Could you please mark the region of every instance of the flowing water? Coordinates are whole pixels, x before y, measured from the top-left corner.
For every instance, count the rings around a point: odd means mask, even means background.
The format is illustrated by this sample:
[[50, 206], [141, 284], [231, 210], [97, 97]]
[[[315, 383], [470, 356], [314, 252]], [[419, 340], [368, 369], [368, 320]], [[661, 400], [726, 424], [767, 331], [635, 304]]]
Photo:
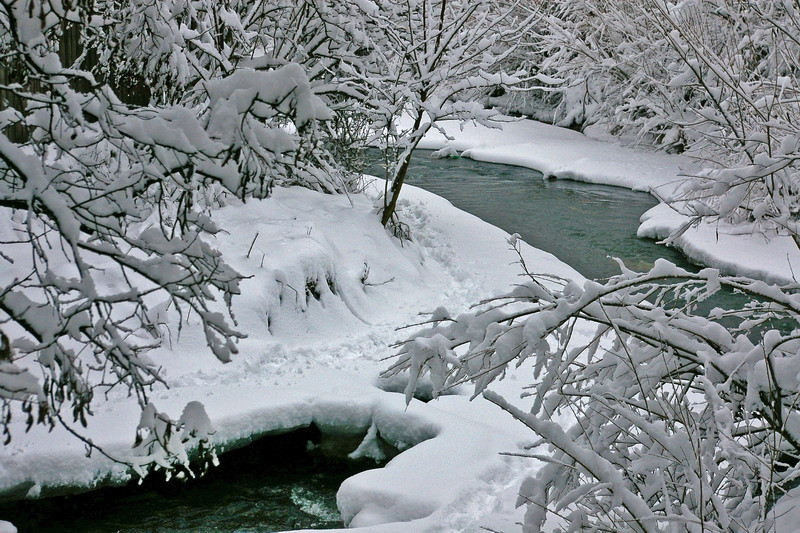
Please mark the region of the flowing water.
[[619, 273], [618, 265], [609, 257], [621, 258], [629, 268], [640, 271], [649, 269], [657, 258], [662, 257], [686, 268], [691, 267], [678, 251], [635, 236], [639, 218], [643, 212], [657, 204], [651, 195], [622, 188], [564, 180], [544, 180], [541, 173], [525, 168], [479, 162], [464, 158], [431, 159], [427, 152], [419, 152], [413, 158], [407, 182], [447, 198], [456, 206], [510, 233], [516, 233], [533, 246], [552, 253], [588, 278], [601, 279]]
[[[85, 533], [120, 532], [265, 532], [291, 529], [343, 527], [335, 503], [335, 494], [342, 481], [360, 470], [376, 466], [329, 460], [307, 450], [307, 442], [316, 438], [302, 431], [281, 437], [268, 438], [221, 456], [221, 466], [213, 469], [203, 478], [186, 483], [147, 482], [144, 486], [101, 490], [85, 495], [0, 504], [0, 517], [10, 517], [22, 533], [79, 531]], [[450, 199], [454, 205], [512, 233], [518, 233], [531, 245], [549, 251], [589, 278], [602, 279], [620, 272], [609, 256], [621, 258], [631, 269], [647, 270], [657, 258], [664, 257], [683, 267], [692, 268], [678, 252], [636, 237], [639, 216], [657, 202], [649, 195], [620, 188], [567, 181], [543, 181], [541, 173], [523, 168], [482, 163], [466, 159], [432, 160], [424, 151], [414, 157], [408, 182]]]
[[147, 533], [267, 532], [309, 528], [337, 528], [343, 526], [334, 497], [342, 481], [360, 471], [376, 465], [326, 458], [307, 446], [319, 436], [312, 430], [301, 430], [286, 435], [264, 438], [247, 446], [222, 455], [220, 466], [213, 468], [202, 478], [188, 482], [147, 480], [143, 486], [104, 489], [81, 495], [0, 504], [0, 517], [12, 520], [21, 533], [65, 533], [69, 532], [92, 533], [124, 532], [129, 533]]
[[[566, 180], [545, 180], [540, 172], [521, 167], [480, 162], [465, 158], [432, 159], [429, 152], [419, 151], [412, 160], [407, 182], [444, 197], [460, 208], [510, 233], [518, 233], [528, 244], [553, 254], [588, 278], [601, 281], [621, 272], [613, 258], [621, 259], [628, 268], [641, 272], [649, 270], [658, 258], [664, 258], [684, 269], [695, 272], [700, 268], [689, 262], [678, 250], [657, 244], [654, 240], [638, 238], [636, 234], [640, 216], [658, 202], [649, 194], [617, 187]], [[697, 312], [706, 313], [715, 307], [738, 308], [748, 300], [725, 288], [697, 305]], [[786, 331], [793, 329], [793, 323], [777, 320], [766, 325]], [[373, 166], [368, 170], [377, 175], [383, 175], [379, 166]], [[722, 324], [733, 327], [736, 320], [723, 319]], [[751, 334], [754, 340], [761, 332], [754, 329]], [[368, 155], [377, 160], [379, 153], [375, 151]], [[528, 266], [535, 273], [535, 265]]]

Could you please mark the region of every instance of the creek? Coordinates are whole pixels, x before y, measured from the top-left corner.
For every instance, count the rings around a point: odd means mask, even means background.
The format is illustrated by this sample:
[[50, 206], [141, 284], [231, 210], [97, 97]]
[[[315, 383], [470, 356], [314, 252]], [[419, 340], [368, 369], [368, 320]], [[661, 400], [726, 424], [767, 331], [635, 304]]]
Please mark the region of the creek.
[[619, 267], [610, 257], [621, 258], [628, 267], [638, 271], [648, 270], [657, 258], [665, 258], [679, 266], [689, 269], [694, 269], [678, 251], [635, 236], [640, 216], [657, 203], [651, 195], [618, 187], [563, 180], [545, 180], [541, 173], [526, 168], [480, 162], [465, 158], [431, 159], [430, 153], [421, 151], [413, 158], [407, 182], [446, 198], [456, 206], [510, 233], [517, 233], [532, 246], [550, 252], [588, 278], [603, 279], [619, 273]]
[[[568, 180], [544, 179], [540, 172], [522, 167], [481, 162], [465, 158], [432, 159], [429, 151], [419, 151], [412, 160], [406, 183], [423, 188], [447, 199], [457, 207], [512, 234], [516, 233], [530, 245], [551, 253], [588, 278], [602, 282], [621, 271], [613, 258], [621, 259], [628, 268], [640, 272], [647, 272], [658, 258], [663, 258], [691, 272], [697, 272], [700, 267], [691, 263], [676, 249], [658, 244], [654, 240], [638, 238], [636, 233], [641, 215], [658, 203], [652, 195], [623, 188]], [[697, 304], [697, 313], [704, 314], [716, 307], [728, 309], [739, 308], [749, 300], [725, 287], [707, 299]], [[765, 329], [776, 328], [785, 333], [795, 328], [794, 321], [783, 319], [770, 321], [762, 327], [751, 330], [748, 335], [756, 343]], [[729, 327], [736, 325], [738, 320], [725, 318], [720, 323]], [[380, 168], [374, 165], [368, 170], [377, 176], [383, 175]], [[376, 151], [370, 151], [373, 161], [380, 154]], [[535, 265], [528, 265], [532, 272], [536, 272]]]
[[[377, 466], [327, 458], [306, 446], [318, 436], [301, 431], [280, 437], [267, 438], [221, 456], [221, 465], [200, 479], [184, 483], [148, 481], [141, 487], [108, 488], [82, 495], [0, 504], [0, 516], [11, 517], [21, 532], [183, 532], [262, 532], [291, 529], [343, 527], [334, 499], [341, 481], [361, 470]], [[477, 162], [466, 158], [431, 159], [428, 152], [419, 152], [413, 160], [407, 182], [445, 197], [458, 207], [511, 233], [518, 233], [529, 244], [552, 253], [589, 278], [602, 280], [620, 272], [612, 257], [619, 257], [633, 270], [647, 270], [659, 256], [687, 269], [694, 269], [678, 251], [635, 236], [640, 215], [657, 203], [650, 195], [621, 188], [563, 180], [544, 180], [540, 173], [525, 168]], [[371, 172], [381, 175], [376, 167]]]
[[[314, 426], [281, 435], [265, 437], [245, 446], [220, 455], [220, 466], [209, 469], [205, 476], [187, 481], [174, 480], [167, 482], [152, 473], [141, 486], [134, 481], [123, 487], [99, 489], [88, 493], [35, 500], [0, 503], [0, 516], [10, 518], [21, 533], [106, 533], [113, 532], [136, 533], [179, 533], [243, 532], [259, 533], [311, 528], [341, 528], [343, 524], [336, 505], [336, 491], [345, 479], [365, 469], [376, 467], [375, 462], [353, 461], [321, 452], [326, 442], [320, 443], [320, 432]], [[341, 446], [351, 450], [358, 444], [356, 439]]]

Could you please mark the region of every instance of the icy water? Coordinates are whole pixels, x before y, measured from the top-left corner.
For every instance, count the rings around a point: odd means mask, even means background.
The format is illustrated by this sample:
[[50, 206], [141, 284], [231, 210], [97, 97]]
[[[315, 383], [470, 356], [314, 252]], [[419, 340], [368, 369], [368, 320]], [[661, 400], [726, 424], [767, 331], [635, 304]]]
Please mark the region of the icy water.
[[220, 456], [221, 464], [202, 478], [188, 482], [146, 482], [144, 486], [105, 489], [82, 495], [0, 504], [0, 517], [10, 517], [21, 533], [65, 533], [69, 532], [92, 533], [123, 532], [127, 533], [220, 532], [268, 532], [294, 529], [343, 527], [335, 500], [335, 494], [343, 480], [366, 468], [376, 466], [329, 459], [307, 450], [307, 443], [315, 437], [306, 430], [286, 435], [267, 438]]
[[588, 278], [601, 279], [619, 273], [618, 265], [609, 257], [621, 258], [628, 267], [641, 271], [649, 269], [657, 258], [663, 257], [681, 266], [689, 267], [688, 261], [677, 251], [657, 244], [653, 241], [637, 238], [636, 231], [640, 215], [656, 204], [655, 199], [648, 194], [615, 187], [564, 180], [544, 180], [541, 173], [526, 168], [478, 162], [466, 158], [430, 159], [430, 152], [420, 151], [412, 160], [408, 182], [444, 197], [460, 208], [510, 233], [518, 233], [530, 245], [552, 253]]

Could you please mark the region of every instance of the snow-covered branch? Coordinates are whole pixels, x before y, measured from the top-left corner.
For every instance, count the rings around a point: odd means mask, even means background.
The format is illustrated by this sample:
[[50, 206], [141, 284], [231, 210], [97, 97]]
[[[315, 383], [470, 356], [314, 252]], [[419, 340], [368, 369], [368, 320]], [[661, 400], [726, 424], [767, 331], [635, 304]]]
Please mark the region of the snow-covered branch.
[[[538, 532], [552, 511], [566, 520], [574, 530], [589, 528], [620, 531], [675, 531], [703, 527], [708, 531], [748, 531], [765, 522], [774, 503], [795, 483], [800, 446], [796, 405], [800, 397], [800, 386], [795, 369], [800, 361], [800, 337], [795, 329], [800, 311], [797, 287], [778, 287], [742, 278], [721, 276], [714, 268], [692, 273], [659, 259], [651, 271], [641, 274], [624, 269], [605, 284], [589, 281], [581, 287], [573, 282], [541, 279], [526, 272], [527, 281], [506, 294], [485, 302], [473, 311], [452, 317], [440, 308], [425, 327], [402, 345], [397, 358], [387, 374], [409, 371], [408, 396], [421, 376], [429, 373], [438, 391], [466, 382], [474, 383], [474, 395], [482, 394], [530, 427], [554, 451], [551, 456], [537, 455], [549, 462], [521, 488], [520, 504], [528, 504], [527, 527]], [[491, 391], [491, 382], [504, 376], [511, 367], [530, 369], [532, 408], [526, 413]], [[703, 307], [702, 303], [722, 289], [741, 294], [742, 304], [729, 309]], [[589, 339], [574, 333], [593, 323], [595, 332]]]
[[723, 218], [739, 223], [753, 224], [768, 236], [772, 231], [797, 236], [799, 107], [798, 53], [800, 49], [800, 19], [797, 5], [791, 2], [694, 0], [685, 2], [650, 0], [642, 2], [580, 0], [548, 3], [539, 9], [538, 21], [530, 35], [528, 63], [536, 73], [530, 105], [550, 106], [555, 124], [583, 129], [599, 122], [614, 135], [627, 135], [672, 152], [687, 152], [701, 160], [703, 168], [676, 197], [675, 208], [686, 214], [711, 220]]
[[[148, 407], [150, 389], [164, 378], [146, 353], [162, 341], [162, 325], [170, 314], [184, 323], [190, 315], [200, 322], [210, 351], [224, 363], [237, 353], [236, 340], [242, 337], [230, 311], [231, 298], [238, 294], [240, 277], [211, 245], [218, 230], [206, 211], [227, 198], [262, 198], [275, 186], [298, 184], [328, 192], [342, 192], [346, 187], [321, 144], [324, 132], [318, 125], [332, 118], [327, 104], [314, 90], [304, 67], [292, 62], [256, 69], [249, 61], [260, 44], [257, 33], [242, 20], [260, 20], [245, 3], [187, 2], [67, 3], [0, 0], [0, 51], [5, 61], [2, 91], [17, 107], [3, 111], [0, 124], [0, 213], [2, 217], [0, 285], [0, 325], [10, 339], [11, 357], [0, 367], [0, 400], [6, 437], [15, 405], [22, 405], [32, 422], [86, 424], [96, 392], [122, 388]], [[169, 437], [187, 424], [162, 417], [149, 425], [151, 438], [146, 456], [185, 463], [186, 449], [195, 439]], [[123, 75], [147, 85], [151, 105], [131, 105], [120, 100], [114, 89]], [[77, 27], [83, 52], [65, 65], [64, 29]], [[139, 459], [134, 463], [144, 472], [147, 462]], [[161, 444], [166, 456], [151, 450]]]

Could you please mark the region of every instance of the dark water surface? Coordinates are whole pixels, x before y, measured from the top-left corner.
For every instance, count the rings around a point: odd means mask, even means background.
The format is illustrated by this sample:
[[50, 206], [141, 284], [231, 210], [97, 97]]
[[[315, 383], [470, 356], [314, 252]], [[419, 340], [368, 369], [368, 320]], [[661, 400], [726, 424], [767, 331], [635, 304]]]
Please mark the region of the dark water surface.
[[678, 251], [635, 236], [640, 215], [658, 203], [651, 195], [622, 188], [564, 180], [544, 180], [541, 173], [525, 168], [479, 162], [465, 158], [431, 159], [429, 152], [421, 151], [412, 160], [408, 183], [421, 187], [448, 199], [456, 206], [510, 233], [518, 233], [529, 244], [552, 253], [588, 278], [601, 279], [619, 273], [619, 268], [609, 257], [621, 258], [628, 267], [638, 271], [648, 270], [659, 256], [687, 269], [691, 266]]
[[332, 460], [307, 450], [308, 441], [316, 439], [312, 431], [303, 430], [278, 437], [267, 437], [245, 447], [222, 455], [220, 466], [212, 469], [202, 478], [188, 482], [173, 481], [167, 482], [148, 480], [141, 488], [135, 484], [128, 487], [104, 489], [81, 495], [0, 504], [0, 517], [13, 522], [21, 533], [46, 532], [50, 533], [171, 532], [266, 532], [308, 528], [333, 528], [343, 527], [334, 496], [343, 480], [371, 466], [344, 460]]

